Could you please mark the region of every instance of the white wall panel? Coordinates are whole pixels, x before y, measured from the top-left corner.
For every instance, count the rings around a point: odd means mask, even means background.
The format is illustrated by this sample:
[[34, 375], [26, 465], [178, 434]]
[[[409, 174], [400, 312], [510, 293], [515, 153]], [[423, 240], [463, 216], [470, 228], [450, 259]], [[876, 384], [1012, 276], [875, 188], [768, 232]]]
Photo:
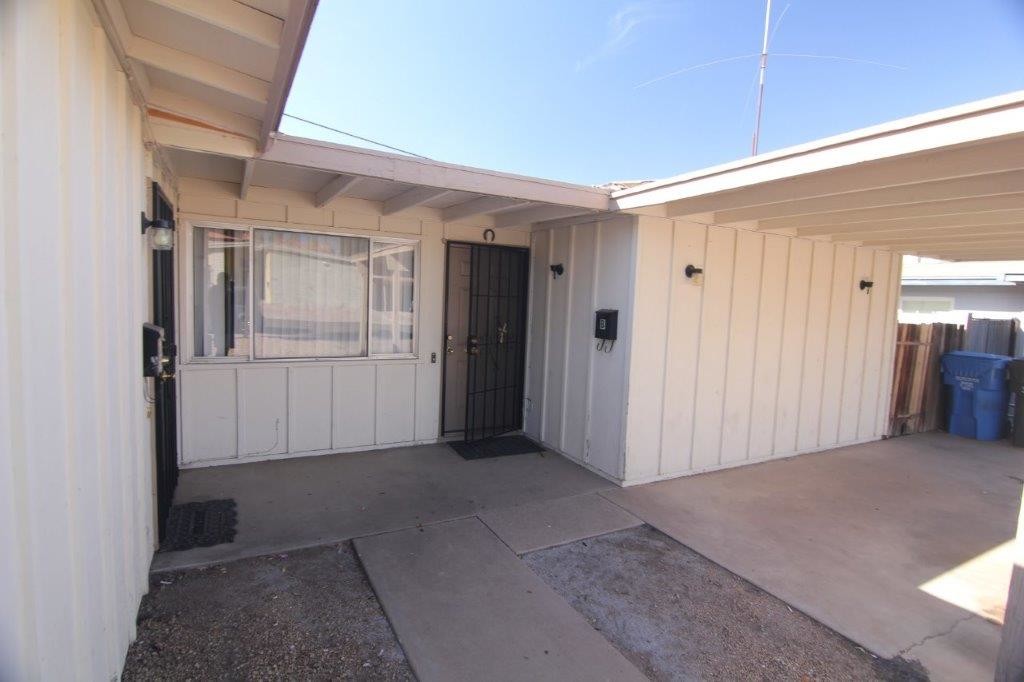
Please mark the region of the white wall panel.
[[[637, 313], [633, 331], [634, 349], [630, 370], [626, 483], [633, 483], [785, 456], [880, 437], [885, 423], [877, 414], [888, 398], [883, 387], [891, 370], [895, 306], [892, 286], [898, 279], [891, 254], [772, 234], [641, 216], [639, 260], [637, 264]], [[672, 236], [672, 266], [665, 267], [666, 244], [653, 239], [645, 246], [647, 226], [659, 225]], [[701, 285], [685, 278], [683, 269], [687, 263], [705, 267]], [[860, 278], [875, 279], [875, 290], [869, 295], [856, 288]], [[639, 339], [659, 339], [665, 344], [662, 353]], [[649, 464], [655, 451], [661, 464], [655, 472]], [[660, 443], [651, 433], [660, 418]], [[659, 401], [648, 395], [661, 389]]]
[[275, 455], [288, 452], [289, 396], [287, 367], [258, 367], [244, 369], [238, 372], [237, 379], [239, 426], [239, 457]]
[[289, 368], [287, 381], [288, 397], [287, 411], [288, 423], [288, 451], [295, 452], [326, 450], [332, 448], [333, 394], [333, 372], [330, 366], [315, 365]]
[[376, 436], [376, 366], [363, 364], [336, 365], [333, 370], [333, 447], [340, 449], [374, 445]]
[[[732, 301], [736, 235], [735, 230], [713, 226], [708, 229], [707, 251], [703, 279], [703, 302], [700, 329], [699, 359], [696, 386], [696, 407], [694, 425], [692, 464], [696, 468], [716, 467], [720, 460], [723, 409], [728, 352], [729, 327]], [[683, 276], [682, 273], [671, 273], [675, 276]]]
[[768, 457], [774, 452], [774, 440], [782, 342], [783, 322], [786, 297], [790, 239], [781, 235], [765, 235], [761, 283], [760, 289], [754, 373], [752, 384], [751, 424], [747, 451], [750, 459], [756, 460]]
[[377, 366], [376, 381], [376, 444], [389, 444], [407, 442], [414, 440], [415, 424], [415, 364], [382, 364]]
[[748, 450], [758, 319], [759, 299], [763, 253], [763, 235], [742, 230], [737, 235], [726, 376], [726, 382], [720, 464], [741, 461], [747, 458]]
[[700, 336], [700, 320], [703, 304], [703, 288], [697, 282], [680, 275], [688, 264], [704, 267], [707, 227], [700, 224], [673, 221], [657, 218], [640, 218], [644, 221], [655, 221], [673, 233], [672, 263], [667, 284], [670, 295], [667, 331], [664, 353], [665, 358], [662, 406], [663, 410], [659, 474], [690, 469], [693, 438], [693, 419], [696, 397], [695, 386], [697, 373]]
[[0, 2], [0, 260], [0, 465], [0, 679], [115, 679], [135, 630], [135, 612], [147, 585], [147, 573], [154, 546], [152, 436], [138, 340], [141, 323], [148, 318], [147, 246], [138, 229], [139, 214], [146, 209], [145, 181], [150, 172], [142, 137], [141, 113], [129, 100], [126, 83], [87, 2], [83, 0]]
[[[627, 366], [629, 352], [632, 297], [632, 258], [634, 239], [634, 219], [627, 216], [607, 221], [570, 224], [534, 232], [531, 243], [530, 328], [528, 354], [525, 433], [614, 479], [622, 476], [624, 445], [624, 422]], [[593, 337], [594, 311], [602, 308], [619, 309], [618, 341], [608, 353], [597, 351]], [[551, 277], [550, 264], [563, 262], [567, 272], [556, 280]]]
[[236, 384], [236, 369], [225, 369], [180, 374], [178, 384], [182, 407], [181, 414], [181, 461], [185, 464], [210, 460], [233, 459], [238, 456], [238, 388]]

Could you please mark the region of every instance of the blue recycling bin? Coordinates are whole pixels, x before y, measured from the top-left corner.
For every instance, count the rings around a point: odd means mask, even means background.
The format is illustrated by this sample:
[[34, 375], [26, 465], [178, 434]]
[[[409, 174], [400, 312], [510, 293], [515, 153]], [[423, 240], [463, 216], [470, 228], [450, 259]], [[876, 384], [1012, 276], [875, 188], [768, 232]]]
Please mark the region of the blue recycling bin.
[[1004, 438], [1008, 399], [1007, 366], [1011, 358], [1007, 356], [965, 351], [954, 351], [943, 355], [941, 362], [943, 383], [950, 388], [947, 408], [948, 428], [950, 433], [979, 440], [996, 440]]

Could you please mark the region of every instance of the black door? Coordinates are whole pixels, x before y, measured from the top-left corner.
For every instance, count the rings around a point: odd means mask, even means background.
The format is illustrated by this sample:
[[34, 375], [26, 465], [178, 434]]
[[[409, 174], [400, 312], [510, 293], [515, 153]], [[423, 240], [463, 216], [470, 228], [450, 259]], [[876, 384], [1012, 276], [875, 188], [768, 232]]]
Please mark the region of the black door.
[[[162, 375], [154, 379], [155, 389], [154, 413], [155, 425], [158, 531], [163, 541], [167, 516], [171, 505], [178, 477], [177, 454], [177, 429], [175, 372], [177, 355], [175, 325], [174, 250], [152, 250], [153, 296], [153, 323], [164, 330], [164, 357], [168, 360], [164, 366]], [[173, 209], [157, 183], [153, 183], [153, 197], [152, 218], [173, 220]]]
[[468, 333], [466, 341], [467, 369], [465, 412], [465, 441], [475, 441], [522, 428], [524, 375], [526, 342], [526, 314], [528, 275], [528, 250], [490, 245], [470, 245], [470, 279]]

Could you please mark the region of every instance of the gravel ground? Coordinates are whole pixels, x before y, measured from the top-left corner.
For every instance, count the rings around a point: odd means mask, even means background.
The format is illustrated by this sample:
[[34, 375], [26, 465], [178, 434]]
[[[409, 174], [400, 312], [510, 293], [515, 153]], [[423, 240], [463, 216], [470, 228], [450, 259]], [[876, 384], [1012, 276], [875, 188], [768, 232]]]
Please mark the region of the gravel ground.
[[149, 594], [143, 599], [138, 618], [138, 637], [128, 652], [123, 680], [200, 680], [325, 679], [402, 680], [415, 679], [349, 542], [335, 545], [233, 562], [204, 569], [196, 569], [153, 575]]
[[593, 624], [638, 667], [654, 680], [722, 679], [727, 680], [927, 680], [924, 670], [917, 662], [878, 659], [844, 637], [654, 529], [644, 526], [528, 554], [523, 560]]

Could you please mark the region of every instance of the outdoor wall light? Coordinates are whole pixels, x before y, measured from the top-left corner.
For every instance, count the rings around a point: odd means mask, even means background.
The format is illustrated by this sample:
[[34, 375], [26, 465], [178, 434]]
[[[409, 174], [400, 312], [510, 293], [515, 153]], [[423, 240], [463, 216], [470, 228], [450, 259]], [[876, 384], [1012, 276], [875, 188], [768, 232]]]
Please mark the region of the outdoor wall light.
[[691, 264], [689, 264], [685, 267], [684, 272], [685, 276], [690, 279], [694, 279], [696, 275], [697, 276], [703, 274], [703, 268], [695, 266]]
[[159, 219], [149, 220], [143, 212], [142, 217], [142, 234], [148, 233], [151, 247], [155, 250], [162, 251], [172, 250], [174, 243], [174, 221], [170, 219]]
[[873, 286], [873, 281], [861, 279], [859, 283], [859, 289], [867, 292], [865, 293], [870, 293], [871, 289]]
[[556, 278], [564, 273], [564, 266], [561, 262], [556, 264], [550, 265], [550, 269], [553, 275], [553, 279], [558, 279]]

